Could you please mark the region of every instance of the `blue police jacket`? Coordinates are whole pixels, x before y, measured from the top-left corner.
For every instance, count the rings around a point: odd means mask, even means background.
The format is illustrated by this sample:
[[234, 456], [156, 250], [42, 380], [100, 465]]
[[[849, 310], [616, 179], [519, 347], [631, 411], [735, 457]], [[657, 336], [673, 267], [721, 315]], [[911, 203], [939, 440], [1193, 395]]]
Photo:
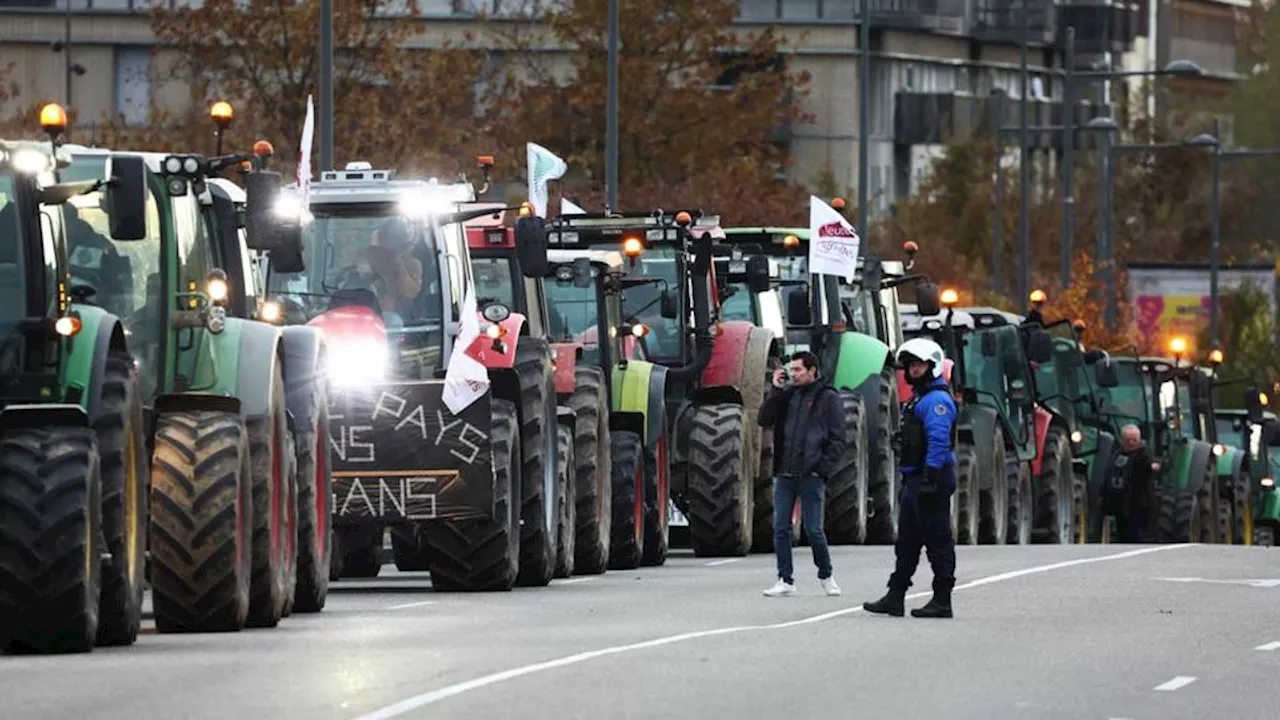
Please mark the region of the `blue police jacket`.
[[[922, 392], [917, 388], [913, 388], [913, 395], [919, 398], [914, 408], [914, 416], [924, 425], [927, 445], [925, 462], [926, 468], [940, 469], [946, 467], [954, 467], [956, 461], [954, 448], [952, 442], [952, 427], [956, 420], [957, 411], [947, 383], [941, 378], [936, 378]], [[904, 475], [920, 472], [917, 467], [900, 465], [900, 472]]]

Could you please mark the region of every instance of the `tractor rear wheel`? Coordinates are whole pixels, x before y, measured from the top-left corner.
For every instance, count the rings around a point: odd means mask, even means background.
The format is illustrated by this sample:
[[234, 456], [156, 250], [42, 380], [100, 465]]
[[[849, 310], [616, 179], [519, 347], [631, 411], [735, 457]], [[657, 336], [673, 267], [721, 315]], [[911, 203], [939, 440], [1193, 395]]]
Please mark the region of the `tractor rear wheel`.
[[419, 533], [425, 545], [431, 549], [431, 581], [434, 590], [445, 592], [509, 591], [515, 583], [520, 560], [520, 507], [518, 497], [521, 465], [519, 455], [521, 436], [515, 405], [509, 401], [494, 398], [491, 402], [492, 425], [490, 434], [494, 473], [494, 514], [493, 518], [455, 521], [433, 520], [420, 525]]
[[641, 436], [633, 432], [620, 430], [612, 434], [611, 458], [613, 463], [612, 474], [612, 533], [610, 549], [609, 569], [633, 569], [639, 566], [643, 555], [645, 535], [644, 530], [645, 485], [644, 478], [644, 452]]
[[277, 362], [272, 372], [267, 415], [249, 420], [246, 425], [249, 441], [249, 451], [252, 470], [253, 524], [251, 598], [249, 616], [246, 623], [248, 627], [275, 627], [283, 616], [288, 588], [287, 574], [292, 563], [286, 556], [297, 533], [288, 512], [288, 501], [296, 478], [289, 476], [293, 466], [288, 457], [288, 430], [282, 366]]
[[519, 586], [546, 586], [553, 577], [556, 562], [558, 509], [555, 496], [558, 480], [555, 464], [556, 456], [556, 419], [554, 380], [551, 367], [553, 356], [549, 343], [542, 338], [520, 337], [514, 367], [518, 382], [521, 403], [520, 454], [522, 464], [519, 497], [521, 517], [520, 542], [520, 567], [517, 582]]
[[397, 524], [389, 527], [392, 543], [392, 557], [397, 569], [402, 572], [420, 572], [429, 570], [429, 548], [421, 543], [416, 524]]
[[1007, 544], [1026, 545], [1031, 544], [1035, 512], [1035, 501], [1030, 463], [1018, 461], [1010, 478], [1010, 483]]
[[665, 564], [669, 548], [670, 472], [667, 435], [665, 431], [659, 438], [644, 450], [644, 539], [641, 566], [660, 566]]
[[577, 575], [601, 574], [607, 570], [610, 548], [612, 502], [611, 439], [608, 423], [609, 408], [602, 369], [595, 367], [578, 367], [575, 371], [575, 388], [567, 403], [575, 413], [574, 443], [576, 527], [574, 570]]
[[1275, 547], [1275, 528], [1271, 525], [1255, 525], [1253, 535], [1253, 545], [1263, 547]]
[[576, 471], [573, 430], [568, 426], [556, 423], [557, 443], [558, 511], [557, 556], [555, 568], [555, 578], [568, 578], [573, 574], [575, 555], [576, 509], [576, 492], [575, 487]]
[[743, 431], [745, 422], [742, 406], [734, 404], [711, 404], [697, 407], [694, 411], [689, 448], [687, 497], [691, 544], [696, 557], [723, 556], [743, 556], [749, 552], [752, 540], [754, 479], [746, 474]]
[[142, 402], [132, 371], [132, 359], [127, 352], [113, 351], [106, 358], [102, 385], [100, 410], [94, 422], [94, 430], [97, 436], [102, 483], [102, 526], [106, 550], [111, 556], [102, 562], [101, 598], [97, 643], [104, 646], [123, 646], [135, 643], [141, 623], [146, 561], [147, 496], [148, 464]]
[[240, 417], [233, 413], [209, 411], [181, 411], [164, 414], [158, 420], [152, 466], [150, 539], [151, 557], [151, 579], [155, 620], [158, 632], [236, 632], [244, 627], [249, 613], [253, 534], [252, 474], [246, 427]]
[[979, 524], [978, 501], [978, 470], [979, 466], [977, 451], [972, 445], [960, 444], [957, 448], [957, 457], [956, 472], [957, 488], [953, 497], [952, 510], [954, 535], [956, 544], [968, 545], [977, 544]]
[[92, 650], [99, 634], [100, 581], [102, 564], [101, 483], [98, 452], [93, 431], [85, 428], [58, 427], [10, 429], [0, 442], [0, 570], [0, 649], [46, 654], [88, 652]]
[[[997, 423], [989, 439], [989, 467], [979, 459], [978, 482], [974, 489], [978, 494], [979, 526], [978, 544], [1006, 544], [1011, 494], [1015, 489], [1011, 487], [1009, 465], [1006, 459], [1006, 448], [1003, 429]], [[990, 483], [989, 488], [984, 485]]]
[[1232, 527], [1236, 544], [1243, 545], [1253, 544], [1253, 528], [1254, 522], [1251, 486], [1253, 481], [1252, 473], [1243, 469], [1234, 477], [1235, 481], [1232, 490], [1232, 502], [1233, 520]]
[[331, 511], [332, 480], [330, 463], [329, 420], [327, 384], [321, 379], [312, 380], [314, 412], [310, 418], [295, 418], [299, 425], [295, 445], [298, 517], [297, 526], [297, 585], [294, 595], [294, 610], [300, 613], [321, 612], [326, 602], [330, 579], [330, 567], [334, 553]]
[[826, 484], [825, 534], [830, 545], [862, 544], [867, 540], [868, 502], [869, 440], [865, 404], [861, 394], [850, 391], [839, 391], [846, 418], [846, 446]]
[[[773, 495], [774, 459], [774, 439], [771, 427], [761, 437], [760, 469], [755, 478], [753, 505], [753, 535], [751, 553], [765, 553], [773, 551], [774, 518]], [[798, 534], [799, 528], [798, 523], [796, 529]]]
[[891, 440], [892, 434], [898, 426], [899, 406], [897, 381], [892, 369], [886, 368], [878, 377], [877, 407], [870, 426], [874, 431], [874, 437], [871, 444], [869, 482], [868, 487], [871, 505], [871, 514], [868, 519], [866, 542], [876, 544], [895, 544], [898, 529], [897, 502], [900, 483], [896, 457]]
[[1046, 437], [1038, 486], [1037, 510], [1034, 534], [1037, 541], [1050, 544], [1069, 544], [1074, 542], [1075, 499], [1074, 492], [1075, 481], [1068, 435], [1064, 428], [1054, 425], [1049, 428]]

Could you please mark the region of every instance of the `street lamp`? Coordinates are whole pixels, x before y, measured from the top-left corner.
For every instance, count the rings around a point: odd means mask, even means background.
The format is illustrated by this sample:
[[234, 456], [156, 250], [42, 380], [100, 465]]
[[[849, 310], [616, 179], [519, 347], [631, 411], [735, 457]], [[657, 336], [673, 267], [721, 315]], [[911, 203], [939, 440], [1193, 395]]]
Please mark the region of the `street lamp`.
[[607, 63], [605, 164], [606, 184], [606, 208], [611, 212], [616, 212], [618, 208], [618, 199], [617, 195], [619, 154], [618, 122], [619, 62], [618, 54], [619, 32], [619, 0], [609, 0], [607, 11]]

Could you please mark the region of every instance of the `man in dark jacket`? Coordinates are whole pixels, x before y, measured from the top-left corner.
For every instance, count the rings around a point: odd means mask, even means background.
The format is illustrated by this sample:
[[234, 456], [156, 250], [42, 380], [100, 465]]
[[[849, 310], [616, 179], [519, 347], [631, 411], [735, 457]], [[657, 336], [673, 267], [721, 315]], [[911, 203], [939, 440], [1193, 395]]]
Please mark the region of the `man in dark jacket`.
[[793, 508], [799, 499], [803, 526], [810, 542], [819, 580], [827, 595], [838, 596], [841, 592], [833, 577], [829, 550], [823, 526], [826, 481], [832, 474], [847, 445], [845, 415], [839, 392], [819, 377], [817, 356], [807, 351], [793, 354], [788, 369], [791, 382], [787, 384], [782, 367], [774, 371], [773, 388], [764, 399], [758, 414], [759, 426], [774, 428], [774, 543], [778, 580], [774, 586], [764, 591], [765, 596], [780, 597], [795, 595], [791, 541]]
[[1130, 424], [1121, 429], [1121, 449], [1112, 469], [1121, 479], [1121, 506], [1116, 514], [1116, 522], [1120, 543], [1146, 543], [1148, 522], [1154, 507], [1154, 488], [1153, 475], [1160, 465], [1153, 460], [1137, 426]]

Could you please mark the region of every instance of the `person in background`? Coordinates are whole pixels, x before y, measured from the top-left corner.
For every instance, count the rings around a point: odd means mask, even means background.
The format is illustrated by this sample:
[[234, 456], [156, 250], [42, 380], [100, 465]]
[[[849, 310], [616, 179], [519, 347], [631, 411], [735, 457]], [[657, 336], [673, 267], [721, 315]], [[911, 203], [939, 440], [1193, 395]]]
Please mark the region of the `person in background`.
[[1124, 425], [1121, 431], [1121, 450], [1113, 470], [1124, 474], [1123, 490], [1121, 496], [1121, 505], [1116, 516], [1118, 535], [1121, 543], [1142, 543], [1147, 541], [1148, 522], [1154, 507], [1154, 474], [1160, 470], [1160, 464], [1153, 459], [1142, 437], [1140, 428], [1135, 424]]
[[417, 298], [421, 291], [423, 282], [423, 270], [421, 262], [412, 255], [412, 227], [402, 218], [394, 216], [375, 230], [370, 246], [365, 251], [370, 266], [385, 285], [385, 289], [378, 293], [384, 311], [396, 312]]
[[757, 419], [761, 427], [774, 429], [774, 545], [778, 580], [764, 595], [770, 597], [795, 596], [792, 548], [792, 511], [798, 498], [800, 503], [802, 522], [809, 539], [820, 583], [828, 596], [839, 596], [841, 591], [834, 578], [829, 549], [823, 526], [825, 487], [847, 445], [847, 427], [843, 405], [838, 392], [819, 376], [817, 356], [809, 351], [794, 353], [789, 364], [790, 384], [782, 368], [774, 369], [773, 388], [762, 402]]

